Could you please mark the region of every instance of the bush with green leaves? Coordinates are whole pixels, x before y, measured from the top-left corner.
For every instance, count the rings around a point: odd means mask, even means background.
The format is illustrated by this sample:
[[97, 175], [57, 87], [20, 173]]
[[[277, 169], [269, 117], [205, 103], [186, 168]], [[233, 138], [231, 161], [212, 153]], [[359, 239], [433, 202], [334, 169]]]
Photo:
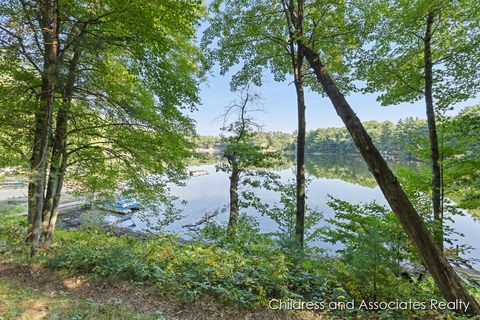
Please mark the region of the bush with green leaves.
[[78, 231], [61, 232], [60, 243], [47, 258], [48, 266], [57, 269], [65, 269], [75, 272], [96, 274], [102, 277], [115, 277], [142, 282], [149, 282], [189, 300], [196, 299], [204, 295], [215, 295], [218, 299], [250, 306], [265, 304], [269, 297], [285, 296], [287, 294], [288, 268], [285, 257], [279, 250], [271, 249], [266, 245], [255, 242], [240, 245], [240, 242], [227, 244], [220, 241], [181, 243], [171, 236], [153, 237], [143, 240], [126, 236], [116, 238], [99, 231]]
[[285, 251], [271, 235], [261, 234], [256, 220], [246, 216], [241, 216], [235, 231], [236, 237], [229, 237], [226, 233], [226, 226], [213, 223], [209, 223], [190, 240], [181, 242], [173, 236], [155, 236], [143, 239], [128, 236], [114, 237], [107, 232], [97, 229], [59, 231], [57, 241], [45, 258], [48, 266], [54, 269], [62, 269], [73, 273], [92, 274], [102, 277], [117, 278], [149, 283], [180, 296], [187, 301], [197, 299], [206, 295], [214, 296], [221, 301], [235, 303], [248, 307], [266, 306], [271, 298], [283, 299], [292, 298], [308, 301], [328, 300], [337, 295], [343, 295], [347, 293], [333, 277], [333, 259], [327, 258], [292, 255]]
[[0, 212], [0, 255], [11, 254], [22, 252], [25, 248], [26, 244], [24, 240], [25, 240], [25, 229], [27, 225], [27, 221], [25, 219], [21, 219], [17, 217], [12, 218], [7, 216]]
[[428, 229], [433, 233], [440, 229], [443, 231], [443, 240], [446, 254], [454, 254], [459, 256], [471, 250], [473, 248], [463, 245], [458, 245], [456, 240], [463, 236], [463, 234], [455, 230], [453, 223], [456, 217], [465, 215], [466, 213], [460, 206], [449, 198], [444, 198], [442, 204], [444, 213], [443, 216], [443, 222], [441, 227], [433, 217], [432, 212], [430, 176], [432, 170], [427, 166], [419, 170], [413, 172], [405, 168], [401, 168], [396, 172], [408, 197], [425, 222]]
[[[324, 240], [331, 243], [337, 243], [342, 246], [336, 251], [339, 259], [343, 262], [343, 266], [338, 266], [336, 272], [341, 282], [345, 284], [350, 294], [359, 299], [365, 299], [375, 301], [382, 301], [410, 296], [412, 288], [411, 283], [400, 276], [405, 262], [416, 261], [416, 256], [412, 253], [411, 246], [398, 221], [393, 212], [375, 202], [364, 204], [353, 204], [332, 197], [328, 204], [334, 211], [333, 218], [326, 220], [330, 223], [325, 229], [323, 235]], [[409, 281], [418, 281], [413, 278]]]

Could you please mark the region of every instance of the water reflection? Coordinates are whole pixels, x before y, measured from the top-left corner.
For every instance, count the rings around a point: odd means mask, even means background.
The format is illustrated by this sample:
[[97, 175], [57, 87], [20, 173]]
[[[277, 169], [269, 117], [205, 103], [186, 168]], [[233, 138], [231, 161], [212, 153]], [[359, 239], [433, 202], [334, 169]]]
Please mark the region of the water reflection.
[[[311, 154], [307, 154], [305, 161], [305, 169], [307, 174], [314, 178], [337, 179], [366, 187], [373, 188], [377, 186], [373, 176], [369, 171], [367, 166], [363, 159], [358, 155], [346, 155], [324, 154], [319, 155]], [[389, 166], [395, 171], [401, 168], [407, 168], [411, 170], [415, 170], [420, 169], [421, 163], [403, 160], [389, 161]], [[286, 155], [282, 157], [281, 162], [278, 166], [271, 169], [274, 171], [280, 171], [295, 168], [295, 157], [292, 155]], [[191, 166], [208, 165], [213, 165], [223, 160], [219, 157], [208, 156], [200, 160], [192, 160]]]
[[[311, 180], [307, 193], [307, 202], [309, 206], [322, 212], [326, 218], [330, 218], [333, 212], [326, 204], [328, 200], [328, 195], [354, 203], [376, 201], [381, 204], [387, 205], [386, 201], [363, 160], [358, 156], [315, 155], [307, 157], [306, 162], [307, 177]], [[206, 170], [209, 174], [204, 176], [192, 177], [186, 182], [185, 186], [172, 186], [171, 191], [180, 200], [187, 200], [186, 204], [182, 205], [179, 200], [178, 205], [182, 208], [184, 217], [167, 227], [167, 230], [184, 234], [187, 230], [183, 226], [199, 221], [205, 213], [225, 208], [228, 203], [228, 174], [215, 170], [215, 164], [222, 160], [216, 158], [208, 158], [191, 166], [189, 170]], [[459, 244], [465, 244], [475, 247], [479, 246], [477, 234], [480, 230], [480, 223], [469, 215], [455, 218], [453, 225], [457, 231], [462, 233], [466, 236], [459, 240]], [[277, 172], [284, 181], [295, 178], [294, 159], [286, 156], [278, 167], [271, 169]], [[251, 215], [257, 217], [263, 232], [275, 232], [276, 224], [269, 218], [258, 214], [252, 207], [243, 211]], [[402, 162], [393, 162], [389, 164], [394, 171], [407, 167], [412, 170], [417, 170], [421, 164]], [[264, 190], [257, 193], [266, 202], [273, 203], [279, 200], [280, 195]], [[124, 225], [135, 225], [134, 230], [143, 230], [147, 228], [147, 224], [135, 215]], [[225, 210], [213, 219], [218, 222], [226, 223], [228, 219], [228, 214]], [[475, 250], [468, 256], [480, 259], [480, 250]], [[158, 218], [154, 216], [149, 216], [148, 221], [153, 225]], [[331, 246], [323, 243], [316, 243], [320, 247], [327, 249]], [[318, 224], [322, 225], [323, 221]]]

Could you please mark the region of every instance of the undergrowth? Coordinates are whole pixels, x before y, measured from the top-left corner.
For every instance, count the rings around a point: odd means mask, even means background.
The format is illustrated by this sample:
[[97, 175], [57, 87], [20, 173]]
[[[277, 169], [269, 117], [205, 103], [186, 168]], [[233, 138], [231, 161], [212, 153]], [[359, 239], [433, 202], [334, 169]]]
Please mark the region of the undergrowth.
[[[225, 227], [210, 223], [190, 239], [181, 241], [173, 235], [159, 235], [142, 238], [130, 236], [116, 237], [106, 230], [86, 227], [78, 230], [58, 230], [55, 239], [50, 248], [44, 248], [35, 261], [50, 268], [73, 274], [81, 274], [113, 279], [124, 279], [141, 284], [153, 285], [186, 301], [192, 301], [207, 297], [229, 304], [241, 305], [246, 308], [267, 307], [271, 299], [287, 299], [322, 302], [341, 301], [346, 302], [366, 298], [361, 296], [363, 278], [352, 275], [348, 261], [325, 256], [311, 249], [300, 254], [279, 244], [277, 238], [259, 232], [258, 226], [253, 220], [243, 219], [235, 231], [235, 237], [225, 237]], [[384, 270], [384, 289], [376, 299], [383, 301], [407, 300], [424, 301], [440, 298], [433, 282], [429, 277], [422, 281], [408, 279], [390, 274]], [[409, 319], [415, 317], [430, 319], [433, 313], [411, 310], [374, 312], [355, 309], [335, 311], [335, 319], [366, 319], [372, 316], [379, 319]], [[7, 254], [13, 258], [24, 257], [28, 249], [22, 239], [24, 227], [18, 218], [0, 222], [0, 238], [5, 239], [10, 250]], [[439, 319], [454, 319], [453, 315], [445, 313]]]

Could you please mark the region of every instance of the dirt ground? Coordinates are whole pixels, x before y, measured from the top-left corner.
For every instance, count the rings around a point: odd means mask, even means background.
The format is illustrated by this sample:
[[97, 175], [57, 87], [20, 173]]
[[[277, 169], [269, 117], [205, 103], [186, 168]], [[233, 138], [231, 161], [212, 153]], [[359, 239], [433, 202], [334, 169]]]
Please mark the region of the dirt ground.
[[[0, 279], [7, 279], [23, 288], [29, 288], [40, 294], [52, 297], [68, 297], [73, 300], [87, 300], [102, 303], [110, 303], [114, 301], [120, 301], [128, 310], [140, 313], [160, 311], [166, 319], [188, 319], [196, 320], [219, 319], [227, 319], [231, 320], [242, 319], [322, 319], [307, 316], [307, 314], [301, 316], [290, 314], [282, 314], [267, 310], [251, 311], [232, 306], [226, 306], [212, 300], [205, 299], [192, 303], [183, 302], [177, 298], [165, 295], [153, 286], [140, 285], [124, 281], [110, 281], [99, 279], [90, 279], [79, 276], [65, 276], [38, 266], [22, 265], [7, 261], [0, 263]], [[40, 307], [31, 302], [30, 306], [37, 315], [45, 315], [41, 319], [46, 318], [48, 306]], [[25, 310], [23, 314], [32, 314], [29, 310]]]

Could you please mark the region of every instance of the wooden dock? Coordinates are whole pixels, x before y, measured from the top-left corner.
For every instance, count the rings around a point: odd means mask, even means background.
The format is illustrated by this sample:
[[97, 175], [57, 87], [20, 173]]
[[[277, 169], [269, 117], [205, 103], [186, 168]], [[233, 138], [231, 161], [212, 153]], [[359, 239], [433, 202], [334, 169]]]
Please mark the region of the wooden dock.
[[480, 288], [480, 271], [474, 269], [467, 261], [454, 259], [453, 258], [449, 258], [448, 260], [460, 278], [469, 284]]
[[207, 175], [210, 173], [206, 170], [193, 170], [189, 172], [189, 175], [193, 177], [201, 176], [206, 175]]
[[480, 288], [480, 271], [474, 270], [475, 269], [470, 269], [462, 268], [454, 266], [453, 268], [457, 273], [461, 279], [470, 284], [479, 288]]

